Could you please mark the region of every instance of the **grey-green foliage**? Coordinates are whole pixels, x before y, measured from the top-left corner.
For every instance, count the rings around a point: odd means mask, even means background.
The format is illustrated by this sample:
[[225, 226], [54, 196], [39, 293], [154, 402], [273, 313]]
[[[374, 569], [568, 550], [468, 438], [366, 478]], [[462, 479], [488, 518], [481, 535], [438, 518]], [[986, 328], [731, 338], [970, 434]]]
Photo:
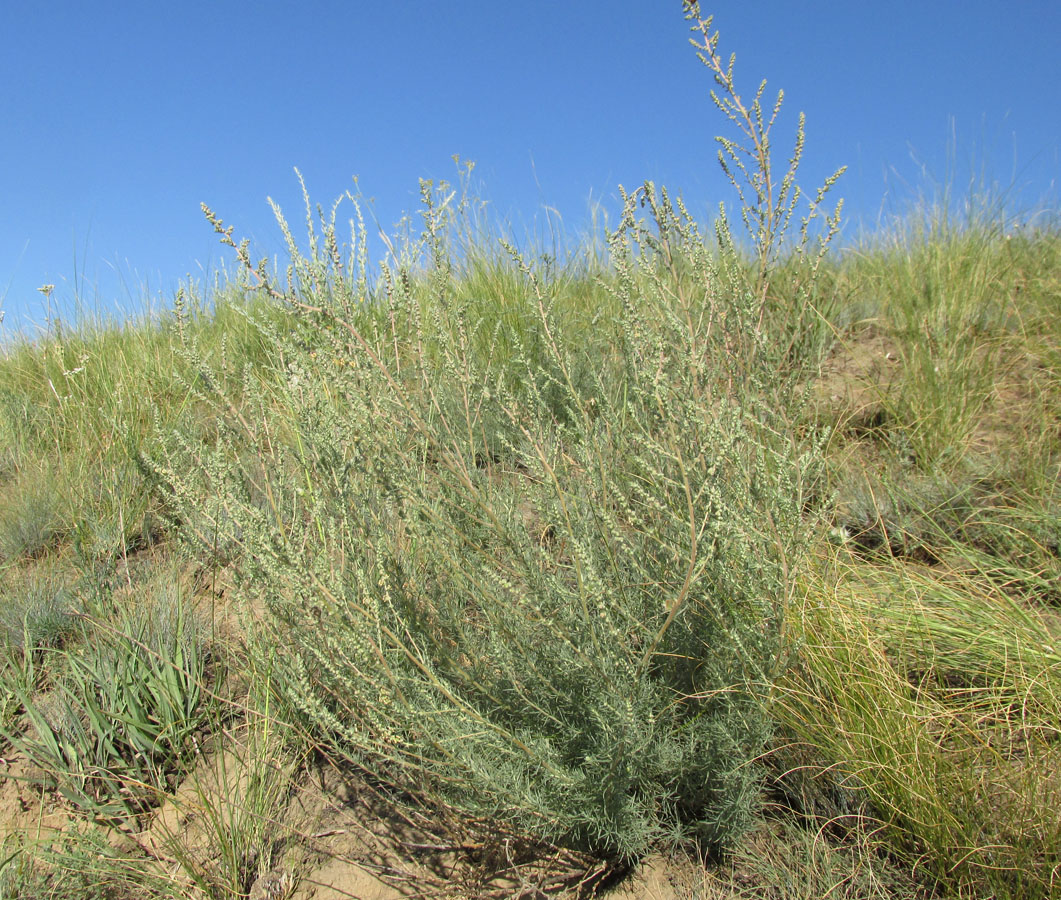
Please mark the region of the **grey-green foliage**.
[[63, 492], [55, 472], [47, 466], [43, 466], [37, 471], [24, 473], [13, 487], [9, 488], [0, 505], [0, 561], [7, 563], [23, 558], [40, 557], [57, 544], [64, 535], [63, 510]]
[[45, 572], [19, 578], [9, 578], [0, 583], [0, 646], [22, 654], [30, 654], [42, 647], [56, 646], [77, 629], [76, 617], [81, 605], [72, 587], [53, 573]]
[[[328, 284], [330, 297], [356, 295], [329, 254], [298, 261], [287, 298], [303, 323], [289, 335], [275, 332], [286, 367], [279, 396], [248, 390], [240, 407], [218, 394], [219, 440], [207, 451], [175, 437], [167, 459], [152, 464], [178, 517], [191, 524], [195, 546], [219, 531], [240, 547], [232, 559], [243, 596], [264, 604], [275, 639], [274, 678], [324, 747], [382, 776], [439, 791], [450, 801], [612, 857], [633, 858], [662, 836], [697, 836], [710, 845], [726, 844], [746, 826], [756, 787], [756, 760], [770, 727], [764, 704], [781, 661], [786, 574], [798, 561], [804, 491], [815, 465], [782, 427], [779, 380], [755, 331], [757, 303], [700, 240], [690, 221], [660, 200], [653, 224], [634, 219], [640, 192], [628, 199], [621, 230], [613, 238], [615, 313], [596, 325], [608, 351], [590, 366], [578, 358], [581, 342], [552, 313], [549, 291], [516, 253], [511, 264], [526, 282], [524, 320], [534, 322], [535, 350], [527, 354], [525, 334], [506, 334], [503, 356], [454, 288], [445, 239], [446, 195], [425, 190], [425, 266], [386, 261], [375, 308], [332, 304], [307, 284]], [[237, 464], [250, 446], [262, 459], [252, 467]]]

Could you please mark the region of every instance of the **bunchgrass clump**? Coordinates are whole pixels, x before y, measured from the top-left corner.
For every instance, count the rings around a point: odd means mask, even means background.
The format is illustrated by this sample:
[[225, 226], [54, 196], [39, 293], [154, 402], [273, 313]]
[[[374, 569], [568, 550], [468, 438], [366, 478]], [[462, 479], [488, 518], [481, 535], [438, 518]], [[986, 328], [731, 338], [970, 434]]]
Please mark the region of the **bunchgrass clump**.
[[296, 770], [304, 757], [293, 748], [292, 735], [275, 721], [270, 710], [270, 683], [265, 680], [252, 686], [252, 696], [248, 701], [246, 726], [226, 728], [227, 741], [208, 757], [203, 758], [152, 824], [152, 831], [167, 857], [178, 862], [181, 879], [209, 898], [245, 897], [255, 882], [281, 866], [281, 853], [292, 834], [283, 821]]
[[47, 466], [24, 470], [13, 483], [8, 484], [0, 497], [0, 562], [12, 563], [19, 560], [37, 558], [58, 545], [68, 531], [69, 525], [64, 519], [62, 505], [70, 487], [62, 488], [56, 484], [56, 473]]
[[85, 618], [78, 646], [46, 651], [40, 663], [58, 676], [45, 692], [34, 691], [31, 683], [9, 683], [24, 711], [26, 727], [21, 734], [5, 729], [4, 736], [34, 767], [35, 777], [91, 818], [119, 823], [134, 818], [156, 802], [194, 749], [195, 732], [204, 724], [210, 697], [206, 682], [209, 652], [205, 636], [183, 596], [163, 591], [153, 601], [135, 609], [116, 603], [98, 609]]
[[784, 678], [776, 715], [788, 730], [823, 755], [823, 767], [866, 802], [898, 854], [945, 886], [998, 897], [1051, 897], [1056, 889], [1061, 843], [1058, 723], [1061, 719], [1061, 659], [1058, 655], [1059, 622], [973, 580], [957, 576], [945, 579], [901, 567], [869, 568], [842, 561], [838, 580], [812, 589], [797, 624], [803, 645], [803, 664]]
[[0, 574], [0, 645], [20, 654], [31, 654], [42, 648], [59, 646], [79, 629], [77, 614], [81, 612], [82, 603], [78, 595], [76, 582], [54, 566], [39, 564], [25, 571], [13, 570]]

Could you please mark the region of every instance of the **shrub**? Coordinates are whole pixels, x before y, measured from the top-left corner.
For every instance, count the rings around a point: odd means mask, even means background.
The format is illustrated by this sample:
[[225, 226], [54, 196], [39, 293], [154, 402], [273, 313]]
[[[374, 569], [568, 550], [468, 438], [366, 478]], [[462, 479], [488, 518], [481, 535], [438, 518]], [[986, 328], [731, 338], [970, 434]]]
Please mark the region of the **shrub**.
[[[571, 315], [557, 316], [548, 283], [504, 240], [496, 265], [519, 290], [474, 301], [458, 288], [450, 242], [454, 192], [423, 181], [423, 237], [380, 263], [380, 279], [370, 285], [362, 247], [342, 258], [332, 216], [309, 217], [309, 255], [303, 255], [278, 211], [292, 260], [282, 291], [209, 208], [205, 214], [243, 264], [248, 281], [292, 310], [297, 320], [288, 332], [270, 329], [285, 367], [277, 394], [250, 387], [238, 404], [217, 388], [218, 438], [208, 451], [176, 437], [163, 461], [145, 461], [198, 550], [222, 534], [238, 587], [276, 636], [271, 670], [284, 696], [327, 750], [387, 780], [436, 791], [452, 803], [614, 859], [631, 860], [661, 837], [695, 837], [711, 848], [726, 845], [747, 826], [757, 783], [756, 762], [770, 728], [765, 702], [783, 661], [783, 622], [791, 569], [799, 566], [806, 532], [801, 517], [818, 454], [790, 429], [789, 405], [798, 373], [770, 349], [762, 327], [774, 250], [801, 195], [792, 180], [799, 154], [780, 186], [763, 180], [745, 212], [760, 263], [749, 280], [723, 216], [707, 244], [682, 203], [649, 183], [625, 196], [620, 228], [609, 239], [611, 266], [602, 279], [613, 301], [593, 313], [593, 358]], [[698, 22], [705, 62], [734, 103], [722, 109], [745, 122], [758, 164], [769, 167], [766, 121], [758, 102], [744, 107], [717, 55], [709, 21]], [[805, 221], [797, 254], [807, 285], [816, 271]], [[262, 458], [250, 468], [237, 462], [249, 446]], [[504, 304], [508, 315], [482, 314], [483, 306]], [[731, 161], [739, 145], [722, 142]]]

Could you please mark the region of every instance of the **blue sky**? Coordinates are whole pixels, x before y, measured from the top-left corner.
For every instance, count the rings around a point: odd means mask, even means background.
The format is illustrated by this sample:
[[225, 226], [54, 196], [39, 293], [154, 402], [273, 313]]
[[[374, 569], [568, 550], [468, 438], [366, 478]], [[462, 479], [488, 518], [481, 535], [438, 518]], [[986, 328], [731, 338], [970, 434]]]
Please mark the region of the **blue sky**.
[[[586, 230], [593, 202], [614, 210], [618, 183], [632, 188], [649, 178], [682, 193], [691, 209], [707, 219], [731, 193], [718, 171], [713, 137], [727, 128], [707, 96], [712, 83], [690, 47], [680, 0], [557, 0], [519, 5], [477, 0], [369, 2], [185, 0], [169, 3], [4, 2], [0, 17], [0, 293], [6, 328], [32, 332], [46, 311], [38, 286], [55, 283], [54, 309], [69, 317], [76, 297], [90, 310], [120, 317], [169, 300], [182, 277], [201, 277], [231, 259], [199, 212], [204, 200], [265, 256], [283, 251], [266, 198], [271, 196], [300, 222], [300, 193], [292, 168], [301, 169], [313, 200], [327, 204], [358, 181], [384, 228], [416, 207], [418, 178], [454, 178], [453, 154], [475, 161], [477, 190], [517, 233], [547, 233], [549, 216], [559, 215], [568, 236]], [[885, 214], [900, 213], [915, 193], [951, 176], [961, 192], [974, 172], [1006, 189], [1013, 208], [1057, 207], [1061, 130], [1056, 94], [1061, 78], [1061, 2], [1015, 2], [731, 2], [701, 5], [722, 32], [722, 53], [737, 53], [736, 78], [746, 96], [766, 77], [770, 96], [783, 87], [787, 110], [774, 139], [783, 163], [798, 110], [808, 115], [804, 184], [811, 186], [841, 164], [850, 167], [837, 192], [847, 200], [847, 239]]]

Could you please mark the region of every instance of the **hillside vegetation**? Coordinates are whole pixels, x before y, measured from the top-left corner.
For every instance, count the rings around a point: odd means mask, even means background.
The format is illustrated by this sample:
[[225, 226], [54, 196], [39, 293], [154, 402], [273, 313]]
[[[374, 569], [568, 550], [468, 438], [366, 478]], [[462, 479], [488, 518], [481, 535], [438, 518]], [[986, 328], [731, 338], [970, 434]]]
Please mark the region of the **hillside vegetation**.
[[559, 260], [485, 227], [463, 185], [421, 183], [420, 227], [376, 257], [353, 196], [324, 211], [307, 200], [304, 238], [276, 211], [291, 254], [287, 272], [271, 272], [211, 209], [204, 213], [241, 266], [234, 282], [185, 286], [162, 317], [120, 328], [85, 320], [9, 346], [0, 366], [0, 897], [205, 897], [564, 896], [635, 890], [623, 876], [664, 865], [673, 897], [1057, 898], [1061, 885], [1061, 233], [970, 201], [966, 214], [926, 206], [854, 246], [838, 247], [837, 177], [807, 194], [797, 187], [803, 123], [789, 168], [775, 172], [769, 151], [773, 107], [741, 100], [710, 23], [689, 12], [698, 49], [738, 140], [720, 139], [720, 159], [739, 193], [739, 220], [700, 227], [676, 194], [649, 183], [627, 194], [617, 227]]

